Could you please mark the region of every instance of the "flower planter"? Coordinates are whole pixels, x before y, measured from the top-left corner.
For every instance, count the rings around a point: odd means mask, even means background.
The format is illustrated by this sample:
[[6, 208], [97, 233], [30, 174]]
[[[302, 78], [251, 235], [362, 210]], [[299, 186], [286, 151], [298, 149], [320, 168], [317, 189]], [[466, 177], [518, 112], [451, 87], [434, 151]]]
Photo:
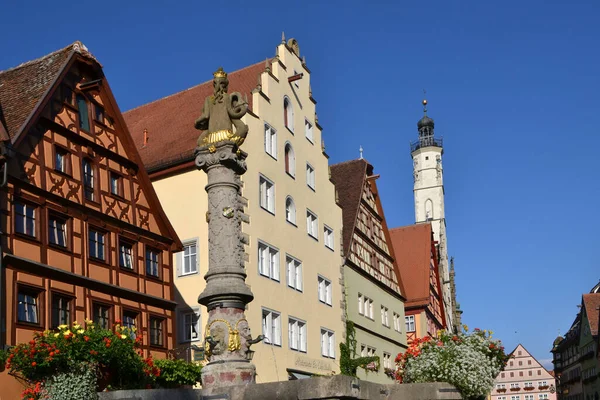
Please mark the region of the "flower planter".
[[496, 390], [498, 391], [496, 392], [501, 393], [505, 393], [507, 389], [505, 388], [501, 388]]

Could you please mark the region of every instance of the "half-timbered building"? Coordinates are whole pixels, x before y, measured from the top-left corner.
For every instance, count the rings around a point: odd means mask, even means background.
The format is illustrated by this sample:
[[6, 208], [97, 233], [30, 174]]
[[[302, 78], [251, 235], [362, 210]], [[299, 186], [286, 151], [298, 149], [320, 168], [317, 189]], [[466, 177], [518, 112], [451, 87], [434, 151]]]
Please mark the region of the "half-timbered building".
[[337, 164], [331, 166], [331, 179], [336, 186], [337, 197], [343, 213], [343, 244], [346, 311], [347, 318], [352, 321], [356, 330], [356, 351], [353, 357], [379, 356], [380, 360], [378, 372], [375, 363], [367, 365], [364, 369], [358, 371], [360, 378], [376, 382], [389, 383], [394, 365], [395, 357], [406, 349], [406, 333], [404, 327], [404, 305], [405, 297], [402, 281], [399, 276], [393, 248], [390, 244], [390, 237], [384, 215], [381, 201], [375, 180], [380, 176], [373, 173], [373, 166], [362, 158]]
[[427, 336], [436, 337], [438, 330], [447, 329], [444, 308], [444, 304], [442, 299], [441, 280], [438, 263], [439, 259], [438, 247], [434, 239], [431, 222], [390, 229], [391, 242], [396, 254], [401, 278], [406, 284], [405, 323], [408, 343], [417, 338], [422, 338]]
[[[100, 64], [79, 41], [65, 48], [0, 73], [0, 123], [4, 163], [1, 195], [2, 213], [1, 317], [1, 343], [4, 347], [30, 340], [34, 332], [89, 319], [104, 327], [110, 327], [117, 320], [130, 327], [135, 326], [143, 335], [144, 352], [163, 358], [173, 346], [174, 329], [173, 312], [176, 306], [172, 278], [172, 253], [181, 249], [182, 245], [165, 215], [141, 162]], [[5, 372], [0, 375], [3, 398], [14, 398], [8, 392], [16, 384]]]

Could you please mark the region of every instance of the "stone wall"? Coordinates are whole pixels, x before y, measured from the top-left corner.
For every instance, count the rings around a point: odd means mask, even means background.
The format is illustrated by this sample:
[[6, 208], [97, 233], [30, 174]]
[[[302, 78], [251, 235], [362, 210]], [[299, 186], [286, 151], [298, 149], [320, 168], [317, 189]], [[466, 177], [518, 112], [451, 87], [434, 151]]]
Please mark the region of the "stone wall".
[[457, 400], [461, 399], [460, 393], [451, 385], [444, 383], [418, 384], [377, 384], [339, 375], [331, 377], [322, 377], [291, 381], [247, 385], [224, 388], [202, 389], [163, 389], [119, 391], [100, 393], [100, 400], [248, 400], [289, 399], [306, 400], [329, 399], [362, 400], [390, 400], [394, 399], [417, 400]]

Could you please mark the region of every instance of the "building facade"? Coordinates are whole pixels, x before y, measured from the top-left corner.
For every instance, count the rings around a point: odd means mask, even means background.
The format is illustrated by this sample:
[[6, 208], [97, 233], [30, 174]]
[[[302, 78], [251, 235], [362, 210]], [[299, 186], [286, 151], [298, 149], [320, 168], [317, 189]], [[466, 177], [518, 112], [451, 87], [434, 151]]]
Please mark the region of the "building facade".
[[[172, 254], [181, 249], [181, 244], [163, 211], [140, 159], [100, 65], [79, 41], [66, 48], [0, 73], [0, 125], [3, 131], [2, 152], [6, 160], [1, 198], [2, 204], [2, 288], [1, 326], [6, 327], [1, 334], [2, 346], [11, 346], [31, 340], [34, 333], [88, 318], [109, 329], [117, 319], [130, 328], [135, 326], [144, 338], [144, 352], [165, 358], [174, 345], [174, 288], [172, 278]], [[18, 398], [21, 389], [14, 379], [3, 372], [0, 376], [3, 398]]]
[[433, 237], [432, 225], [428, 222], [404, 227], [390, 229], [391, 242], [396, 256], [400, 274], [400, 280], [405, 283], [406, 296], [405, 309], [405, 326], [408, 344], [415, 339], [428, 336], [436, 338], [438, 330], [447, 329], [445, 307], [442, 298], [442, 289], [438, 261], [438, 248]]
[[450, 273], [448, 258], [444, 196], [445, 196], [442, 161], [443, 151], [443, 139], [434, 136], [434, 121], [427, 114], [427, 101], [423, 100], [424, 115], [418, 122], [418, 140], [411, 142], [411, 155], [413, 162], [415, 215], [415, 223], [422, 223], [429, 222], [433, 228], [434, 239], [437, 243], [439, 258], [439, 272], [442, 284], [441, 292], [444, 305], [445, 318], [447, 322], [447, 329], [452, 330], [461, 325], [460, 319], [462, 312], [457, 306], [456, 299], [456, 290], [454, 282], [454, 270]]
[[[341, 241], [342, 213], [335, 200], [335, 189], [329, 178], [328, 157], [325, 152], [310, 83], [310, 71], [300, 53], [297, 40], [291, 39], [278, 44], [275, 57], [228, 74], [230, 92], [239, 92], [248, 99], [249, 110], [242, 120], [250, 129], [242, 149], [249, 154], [247, 161], [248, 171], [242, 176], [243, 196], [247, 202], [247, 222], [242, 227], [247, 243], [246, 281], [255, 296], [245, 313], [256, 337], [260, 332], [267, 338], [255, 347], [254, 362], [257, 368], [257, 382], [297, 379], [315, 374], [325, 375], [339, 371], [339, 344], [344, 338]], [[185, 250], [176, 259], [175, 281], [178, 303], [178, 321], [181, 334], [178, 340], [183, 355], [198, 358], [202, 356], [185, 348], [202, 345], [207, 311], [198, 305], [197, 298], [206, 283], [203, 278], [208, 266], [208, 235], [205, 217], [207, 209], [206, 174], [195, 169], [193, 152], [200, 132], [194, 129], [194, 121], [199, 117], [204, 99], [213, 93], [213, 80], [129, 111], [124, 115], [165, 210], [183, 241]]]
[[509, 361], [504, 369], [495, 380], [495, 386], [490, 396], [490, 400], [556, 400], [556, 388], [554, 376], [548, 372], [520, 343], [509, 356]]
[[380, 176], [373, 173], [373, 166], [362, 159], [331, 165], [331, 178], [336, 187], [338, 200], [343, 212], [343, 240], [346, 311], [347, 318], [354, 323], [357, 345], [353, 357], [379, 356], [380, 361], [379, 370], [375, 371], [376, 364], [369, 364], [367, 368], [358, 370], [358, 378], [381, 383], [388, 383], [393, 379], [394, 359], [407, 348], [404, 324], [404, 291], [393, 251], [380, 197], [375, 180]]

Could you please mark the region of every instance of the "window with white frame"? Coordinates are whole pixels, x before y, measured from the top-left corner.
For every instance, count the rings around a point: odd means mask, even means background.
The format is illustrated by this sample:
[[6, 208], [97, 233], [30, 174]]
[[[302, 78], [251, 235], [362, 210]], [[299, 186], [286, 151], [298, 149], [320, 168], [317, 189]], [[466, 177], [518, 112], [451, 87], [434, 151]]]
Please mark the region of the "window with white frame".
[[284, 123], [285, 127], [289, 129], [289, 131], [293, 133], [294, 131], [294, 114], [293, 107], [289, 98], [287, 96], [285, 97], [284, 98]]
[[388, 308], [382, 305], [381, 308], [381, 321], [383, 326], [389, 327], [388, 310]]
[[534, 387], [533, 382], [524, 382], [524, 387], [533, 387], [533, 385]]
[[364, 299], [363, 295], [359, 293], [358, 296], [358, 311], [360, 315], [364, 315]]
[[497, 384], [497, 389], [505, 389], [506, 387], [506, 385], [504, 384]]
[[498, 399], [496, 400], [507, 400], [506, 396], [500, 396], [496, 398]]
[[335, 336], [333, 331], [321, 327], [321, 350], [322, 356], [330, 358], [335, 358]]
[[524, 397], [524, 400], [534, 400], [534, 395], [527, 395], [527, 393]]
[[290, 317], [288, 321], [288, 340], [290, 349], [302, 352], [306, 352], [307, 350], [306, 325], [306, 322]]
[[273, 182], [269, 180], [264, 176], [260, 175], [259, 182], [259, 198], [260, 206], [264, 209], [274, 214], [275, 212], [275, 198], [274, 200], [275, 192], [275, 186]]
[[406, 333], [407, 332], [414, 332], [415, 330], [415, 320], [414, 316], [405, 316]]
[[180, 342], [189, 342], [196, 341], [201, 339], [200, 334], [200, 312], [198, 309], [190, 311], [180, 312]]
[[279, 268], [279, 251], [275, 248], [263, 242], [258, 242], [258, 253], [259, 261], [258, 259], [259, 272], [261, 275], [277, 281], [281, 280], [280, 279]]
[[387, 368], [392, 368], [392, 365], [391, 354], [384, 352], [383, 355], [383, 363], [384, 369]]
[[520, 396], [518, 395], [513, 395], [512, 397], [511, 395], [511, 400], [520, 400]]
[[294, 201], [289, 195], [286, 199], [286, 218], [287, 222], [292, 223], [290, 224], [296, 225], [296, 209]]
[[184, 251], [177, 253], [177, 270], [178, 276], [183, 276], [198, 273], [198, 263], [199, 259], [198, 248], [198, 242], [196, 238], [192, 240], [184, 241], [183, 243]]
[[284, 152], [285, 172], [292, 177], [295, 177], [295, 166], [296, 162], [295, 155], [294, 151], [290, 143], [286, 143], [284, 150]]
[[133, 261], [133, 246], [131, 243], [124, 241], [120, 241], [119, 246], [119, 251], [120, 267], [128, 269], [133, 270], [134, 266]]
[[401, 332], [401, 319], [400, 315], [395, 312], [393, 312], [393, 316], [394, 328], [397, 332]]
[[313, 126], [309, 121], [305, 119], [305, 135], [308, 140], [312, 143], [314, 142], [313, 135]]
[[539, 394], [538, 399], [541, 400], [548, 400], [549, 396], [548, 398], [548, 394]]
[[318, 217], [313, 213], [309, 210], [307, 210], [307, 233], [312, 237], [318, 240]]
[[287, 283], [289, 287], [301, 292], [303, 289], [303, 284], [302, 263], [298, 260], [288, 255], [287, 254], [286, 259]]
[[318, 297], [320, 302], [330, 305], [332, 305], [332, 286], [331, 281], [321, 276], [318, 276]]
[[365, 317], [370, 318], [368, 319], [374, 320], [374, 311], [373, 300], [363, 295], [364, 299], [364, 313]]
[[314, 169], [311, 165], [307, 163], [306, 166], [306, 178], [307, 184], [311, 189], [315, 190], [315, 173]]
[[269, 125], [265, 123], [264, 127], [265, 129], [265, 136], [264, 140], [265, 146], [265, 152], [277, 160], [277, 134], [276, 130]]
[[262, 308], [262, 333], [265, 338], [264, 343], [279, 346], [281, 346], [281, 318], [280, 313], [275, 311]]
[[361, 344], [360, 356], [362, 357], [366, 357], [367, 351], [367, 346], [363, 344]]
[[509, 384], [512, 385], [509, 387], [513, 388], [517, 388], [521, 387], [519, 385], [519, 383], [513, 383]]
[[366, 348], [366, 357], [372, 357], [376, 355], [376, 348], [375, 348], [368, 346]]
[[334, 250], [334, 234], [332, 229], [325, 225], [324, 226], [324, 240], [325, 246], [332, 250]]
[[18, 304], [17, 311], [17, 321], [34, 324], [39, 324], [39, 317], [38, 300], [39, 294], [38, 292], [25, 289], [18, 289], [17, 300]]

